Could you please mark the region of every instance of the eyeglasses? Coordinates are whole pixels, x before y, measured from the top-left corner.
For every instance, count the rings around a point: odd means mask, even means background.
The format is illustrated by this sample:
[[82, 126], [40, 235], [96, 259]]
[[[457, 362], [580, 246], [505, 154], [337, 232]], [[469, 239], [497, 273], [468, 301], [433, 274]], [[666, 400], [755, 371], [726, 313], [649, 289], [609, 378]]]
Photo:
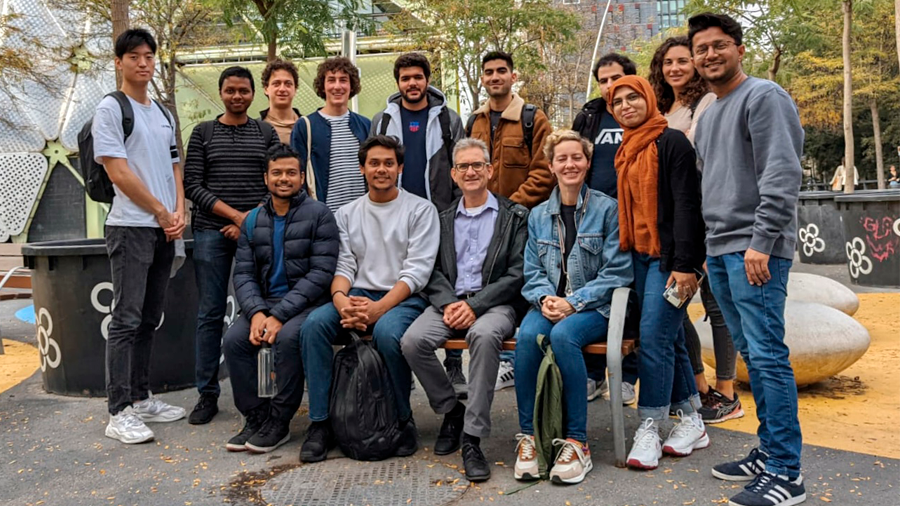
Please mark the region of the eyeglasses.
[[722, 52], [732, 45], [736, 45], [737, 44], [733, 41], [718, 40], [720, 41], [715, 41], [710, 45], [704, 45], [698, 46], [694, 48], [694, 55], [703, 57], [707, 55], [710, 49], [714, 49], [717, 54]]
[[641, 95], [637, 93], [631, 93], [625, 96], [624, 100], [621, 98], [617, 98], [612, 101], [612, 105], [614, 109], [621, 108], [626, 101], [628, 104], [632, 105], [644, 99]]
[[472, 163], [465, 163], [455, 164], [454, 169], [458, 172], [463, 173], [467, 172], [470, 168], [476, 173], [482, 173], [489, 164], [485, 162], [474, 162]]

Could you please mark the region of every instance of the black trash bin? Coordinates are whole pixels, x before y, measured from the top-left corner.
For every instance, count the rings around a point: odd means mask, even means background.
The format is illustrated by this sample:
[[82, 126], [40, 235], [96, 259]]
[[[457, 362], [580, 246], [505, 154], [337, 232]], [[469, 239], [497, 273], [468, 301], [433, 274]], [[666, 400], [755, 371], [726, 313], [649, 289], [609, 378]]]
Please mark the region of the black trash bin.
[[837, 195], [835, 201], [842, 218], [845, 241], [845, 256], [852, 283], [865, 286], [886, 287], [900, 287], [900, 190], [881, 190], [860, 192], [847, 195]]
[[834, 198], [840, 194], [830, 191], [804, 191], [799, 193], [798, 212], [798, 235], [797, 246], [800, 262], [808, 264], [841, 264], [846, 262], [846, 258], [840, 214], [837, 209]]
[[[101, 239], [80, 239], [30, 244], [22, 248], [25, 263], [32, 271], [32, 287], [44, 389], [49, 392], [66, 395], [105, 397], [105, 341], [109, 324], [112, 318], [110, 314], [113, 296], [110, 270], [105, 241]], [[192, 256], [192, 240], [186, 240], [186, 261], [169, 283], [165, 310], [153, 342], [150, 383], [153, 393], [194, 387], [195, 333], [198, 299]], [[226, 322], [233, 320], [236, 306], [230, 297]], [[220, 368], [220, 377], [224, 376], [224, 363]]]

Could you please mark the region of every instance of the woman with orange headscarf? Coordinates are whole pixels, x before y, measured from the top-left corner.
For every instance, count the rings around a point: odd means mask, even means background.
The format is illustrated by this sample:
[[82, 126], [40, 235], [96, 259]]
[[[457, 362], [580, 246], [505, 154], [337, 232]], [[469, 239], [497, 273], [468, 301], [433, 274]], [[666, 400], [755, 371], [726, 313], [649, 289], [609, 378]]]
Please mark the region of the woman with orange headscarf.
[[[687, 302], [698, 290], [698, 276], [705, 258], [704, 229], [700, 206], [699, 180], [694, 149], [682, 132], [667, 127], [667, 121], [658, 111], [656, 98], [650, 82], [640, 76], [626, 76], [615, 81], [608, 91], [608, 108], [623, 129], [623, 139], [615, 159], [618, 178], [620, 250], [632, 252], [636, 289], [641, 305], [639, 371], [641, 385], [638, 406], [641, 421], [626, 463], [632, 468], [655, 469], [663, 452], [681, 457], [710, 444], [698, 410], [700, 403], [689, 357], [685, 345], [682, 321]], [[663, 444], [659, 435], [659, 424], [668, 417], [670, 406], [680, 417]], [[663, 294], [670, 288], [674, 291], [666, 298]]]

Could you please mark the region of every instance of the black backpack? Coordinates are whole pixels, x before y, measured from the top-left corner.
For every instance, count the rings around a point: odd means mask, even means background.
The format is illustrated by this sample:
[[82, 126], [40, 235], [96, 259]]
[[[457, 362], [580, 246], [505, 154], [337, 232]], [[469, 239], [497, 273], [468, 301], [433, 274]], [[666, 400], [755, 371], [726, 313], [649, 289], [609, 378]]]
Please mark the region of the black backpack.
[[[452, 139], [452, 133], [450, 127], [450, 117], [449, 110], [446, 105], [442, 107], [439, 116], [439, 120], [442, 133], [442, 139], [449, 163], [453, 163], [452, 151], [455, 143]], [[391, 118], [391, 116], [383, 113], [379, 130], [379, 135], [386, 135]]]
[[[92, 128], [93, 118], [85, 123], [78, 135], [77, 140], [79, 151], [79, 158], [82, 175], [86, 192], [93, 201], [105, 203], [112, 203], [115, 195], [112, 182], [102, 164], [97, 163], [94, 159]], [[122, 123], [125, 141], [132, 134], [134, 126], [134, 111], [128, 98], [122, 91], [115, 91], [105, 96], [112, 96], [119, 104], [122, 115]], [[165, 107], [156, 100], [152, 100], [161, 110], [169, 123], [172, 127], [172, 119]]]
[[371, 342], [362, 340], [352, 331], [352, 342], [336, 353], [333, 364], [333, 378], [331, 388], [329, 417], [338, 445], [346, 456], [360, 461], [380, 461], [394, 456], [400, 441], [401, 432], [398, 426], [398, 417], [392, 385], [384, 360]]
[[[533, 156], [532, 145], [533, 147], [534, 125], [534, 121], [537, 109], [535, 105], [531, 104], [525, 104], [521, 114], [521, 118], [524, 142], [529, 151], [529, 154]], [[471, 137], [474, 123], [477, 117], [474, 113], [468, 117], [465, 131], [467, 137]]]
[[[271, 140], [276, 133], [273, 126], [264, 120], [256, 119], [252, 117], [248, 120], [256, 122], [263, 135], [266, 148], [268, 150]], [[219, 118], [202, 122], [199, 126], [200, 127], [204, 150], [208, 146], [212, 139], [214, 131], [214, 124]]]

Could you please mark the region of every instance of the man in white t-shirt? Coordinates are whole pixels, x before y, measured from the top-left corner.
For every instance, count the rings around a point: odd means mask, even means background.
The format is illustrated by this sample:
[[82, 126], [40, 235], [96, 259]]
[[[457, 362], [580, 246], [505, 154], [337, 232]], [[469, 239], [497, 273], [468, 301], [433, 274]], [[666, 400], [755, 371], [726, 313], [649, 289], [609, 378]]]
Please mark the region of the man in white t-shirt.
[[155, 435], [143, 422], [170, 422], [185, 417], [185, 410], [149, 396], [149, 365], [152, 340], [162, 315], [171, 266], [174, 256], [174, 240], [181, 238], [185, 227], [183, 182], [172, 117], [164, 107], [149, 97], [148, 86], [154, 74], [156, 43], [151, 34], [144, 29], [129, 29], [117, 38], [115, 45], [115, 64], [122, 76], [121, 92], [126, 95], [134, 116], [133, 132], [125, 139], [122, 108], [114, 97], [106, 97], [98, 105], [92, 125], [93, 147], [96, 162], [103, 164], [115, 190], [115, 198], [106, 222], [106, 240], [111, 269], [115, 303], [109, 328], [106, 355], [108, 407], [111, 416], [105, 435], [128, 444], [150, 441]]

